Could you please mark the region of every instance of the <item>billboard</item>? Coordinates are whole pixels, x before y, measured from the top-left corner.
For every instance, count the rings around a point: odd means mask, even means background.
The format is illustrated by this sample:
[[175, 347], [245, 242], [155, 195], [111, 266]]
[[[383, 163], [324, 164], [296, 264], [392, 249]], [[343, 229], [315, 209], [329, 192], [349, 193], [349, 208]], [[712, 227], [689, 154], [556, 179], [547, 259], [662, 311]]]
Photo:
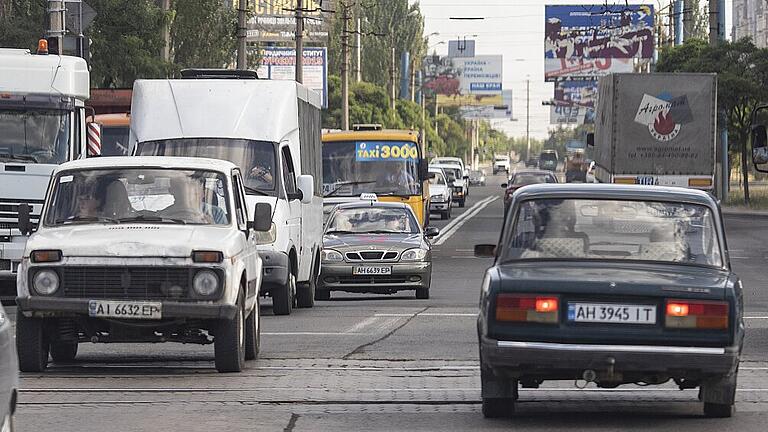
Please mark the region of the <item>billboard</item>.
[[[303, 84], [320, 94], [323, 108], [328, 108], [327, 57], [327, 47], [305, 47], [303, 51]], [[257, 73], [260, 78], [279, 80], [295, 80], [296, 52], [294, 48], [267, 47], [261, 50], [260, 63]]]
[[453, 58], [447, 57], [438, 58], [428, 57], [426, 63], [426, 78], [424, 86], [427, 95], [437, 95], [438, 104], [445, 106], [491, 106], [503, 104], [502, 96], [503, 56], [482, 56]]
[[548, 5], [545, 9], [545, 81], [554, 81], [568, 79], [590, 79], [616, 72], [632, 72], [635, 59], [652, 59], [654, 54], [654, 5]]
[[493, 106], [488, 105], [480, 106], [461, 106], [459, 109], [462, 117], [469, 120], [480, 119], [509, 119], [513, 118], [513, 94], [512, 90], [502, 90], [502, 104]]
[[561, 81], [555, 83], [555, 93], [552, 105], [550, 109], [550, 122], [554, 124], [564, 124], [577, 125], [594, 122], [595, 109], [598, 91], [598, 80], [577, 80], [575, 81]]
[[[297, 6], [297, 0], [256, 0], [250, 2], [250, 17], [247, 23], [247, 42], [293, 42], [295, 37], [296, 23], [294, 10]], [[330, 13], [322, 12], [321, 9], [332, 11], [334, 6], [332, 0], [303, 0], [304, 16], [304, 33], [305, 41], [327, 44], [328, 39], [330, 22], [332, 21]], [[232, 0], [233, 8], [237, 8], [238, 0]]]
[[454, 58], [459, 57], [475, 57], [475, 40], [450, 40], [448, 50], [448, 57]]

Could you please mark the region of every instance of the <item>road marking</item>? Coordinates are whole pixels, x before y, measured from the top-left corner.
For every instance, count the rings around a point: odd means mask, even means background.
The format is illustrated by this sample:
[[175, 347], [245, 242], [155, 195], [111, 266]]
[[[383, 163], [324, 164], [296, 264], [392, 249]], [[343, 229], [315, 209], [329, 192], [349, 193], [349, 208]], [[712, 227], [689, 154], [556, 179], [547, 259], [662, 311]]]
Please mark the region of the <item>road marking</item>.
[[453, 235], [469, 220], [490, 204], [499, 198], [498, 196], [492, 196], [479, 202], [471, 208], [469, 212], [462, 214], [463, 218], [457, 218], [457, 223], [443, 232], [433, 244], [437, 246], [441, 245]]
[[354, 325], [344, 332], [345, 333], [349, 334], [356, 333], [360, 332], [364, 328], [369, 326], [375, 322], [378, 321], [378, 317], [370, 317]]
[[[295, 387], [260, 387], [238, 388], [118, 388], [50, 388], [18, 389], [23, 393], [108, 393], [112, 392], [129, 393], [155, 393], [204, 392], [249, 392], [268, 390], [295, 390]], [[520, 393], [557, 392], [591, 392], [622, 393], [629, 392], [633, 393], [644, 392], [682, 392], [677, 388], [659, 388], [649, 387], [643, 388], [607, 389], [601, 388], [554, 388], [520, 389]], [[357, 391], [369, 391], [382, 392], [386, 391], [397, 392], [429, 392], [446, 391], [480, 392], [482, 388], [358, 388]], [[738, 388], [736, 392], [768, 392], [768, 388]], [[316, 387], [304, 388], [304, 390], [327, 390], [327, 387]], [[685, 389], [690, 393], [697, 389]]]
[[[421, 313], [417, 316], [425, 316], [448, 317], [476, 317], [478, 313]], [[376, 317], [412, 317], [418, 314], [413, 313], [411, 314], [406, 313], [383, 313], [379, 314], [375, 314]]]
[[437, 241], [449, 231], [457, 224], [469, 216], [469, 215], [476, 207], [489, 200], [494, 197], [489, 196], [475, 204], [460, 215], [448, 223], [441, 231], [440, 235], [437, 236], [435, 240]]
[[474, 249], [455, 249], [456, 252], [474, 252]]
[[450, 256], [451, 259], [479, 259], [478, 257], [472, 256], [462, 255], [464, 256]]
[[745, 316], [744, 319], [768, 319], [768, 316]]
[[362, 335], [366, 335], [362, 333], [336, 332], [261, 332], [261, 335], [270, 336], [339, 336]]

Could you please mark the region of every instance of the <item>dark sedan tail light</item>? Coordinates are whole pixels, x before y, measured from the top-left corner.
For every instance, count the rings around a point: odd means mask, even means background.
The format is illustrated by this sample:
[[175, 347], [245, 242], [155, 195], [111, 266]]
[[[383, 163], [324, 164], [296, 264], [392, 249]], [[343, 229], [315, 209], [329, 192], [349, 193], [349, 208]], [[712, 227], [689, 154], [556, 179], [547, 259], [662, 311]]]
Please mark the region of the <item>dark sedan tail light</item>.
[[557, 324], [559, 315], [559, 298], [550, 296], [523, 294], [524, 295], [512, 294], [498, 294], [496, 301], [496, 312], [495, 316], [497, 321], [521, 322], [544, 323]]
[[671, 328], [694, 329], [716, 329], [723, 330], [728, 328], [729, 318], [729, 304], [726, 302], [704, 301], [674, 300], [668, 300], [666, 306], [666, 327]]

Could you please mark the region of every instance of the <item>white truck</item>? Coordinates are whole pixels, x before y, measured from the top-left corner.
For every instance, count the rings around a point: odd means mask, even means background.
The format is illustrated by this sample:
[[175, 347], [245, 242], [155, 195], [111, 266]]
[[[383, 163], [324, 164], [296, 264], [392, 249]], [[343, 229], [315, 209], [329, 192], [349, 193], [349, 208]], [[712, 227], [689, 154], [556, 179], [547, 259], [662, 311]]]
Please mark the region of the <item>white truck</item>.
[[717, 78], [715, 74], [676, 73], [628, 74], [621, 73], [601, 78], [599, 86], [599, 100], [596, 112], [595, 135], [589, 135], [587, 140], [596, 163], [595, 175], [600, 182], [609, 183], [672, 186], [711, 190], [714, 185], [717, 121]]
[[273, 210], [273, 228], [259, 238], [259, 251], [263, 262], [264, 274], [261, 291], [271, 296], [275, 315], [289, 315], [294, 305], [304, 308], [313, 307], [316, 280], [319, 275], [323, 217], [321, 146], [320, 95], [295, 81], [261, 80], [248, 71], [202, 70], [187, 70], [182, 73], [187, 79], [137, 80], [134, 84], [131, 108], [131, 129], [129, 141], [132, 154], [147, 156], [193, 156], [227, 160], [238, 166], [243, 174], [248, 209], [260, 202], [269, 203]]
[[500, 172], [505, 172], [503, 173], [509, 174], [511, 170], [511, 161], [509, 155], [497, 155], [494, 157], [493, 168], [493, 174], [495, 175]]
[[89, 96], [89, 74], [86, 62], [82, 58], [47, 54], [46, 42], [42, 41], [37, 54], [23, 49], [0, 48], [0, 298], [5, 301], [15, 299], [17, 271], [29, 232], [21, 232], [18, 225], [20, 212], [31, 219], [33, 228], [39, 219], [51, 173], [60, 163], [85, 157], [86, 149], [85, 143], [86, 125], [85, 101]]

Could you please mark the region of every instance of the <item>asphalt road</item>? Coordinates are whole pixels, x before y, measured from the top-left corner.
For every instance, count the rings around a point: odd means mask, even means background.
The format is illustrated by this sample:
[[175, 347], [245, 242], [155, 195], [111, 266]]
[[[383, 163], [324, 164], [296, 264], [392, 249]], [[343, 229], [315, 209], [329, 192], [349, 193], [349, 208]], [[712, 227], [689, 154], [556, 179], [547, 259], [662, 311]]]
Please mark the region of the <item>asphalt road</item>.
[[768, 422], [768, 278], [764, 277], [768, 250], [768, 218], [728, 217], [727, 222], [732, 264], [745, 281], [748, 331], [739, 384], [737, 414], [733, 419], [713, 420], [703, 418], [695, 391], [679, 391], [673, 387], [622, 387], [616, 390], [578, 389], [571, 383], [549, 383], [537, 390], [523, 390], [515, 419], [486, 421], [480, 413], [479, 378], [475, 321], [481, 276], [490, 261], [472, 257], [473, 244], [496, 242], [502, 221], [501, 176], [495, 176], [482, 188], [473, 188], [465, 209], [455, 208], [451, 221], [432, 220], [444, 232], [435, 240], [433, 282], [430, 300], [418, 300], [410, 293], [392, 296], [337, 294], [310, 310], [295, 310], [291, 316], [273, 317], [268, 299], [262, 306], [262, 348], [260, 359], [248, 363], [248, 369], [242, 374], [217, 374], [213, 368], [213, 346], [175, 345], [82, 345], [76, 364], [52, 366], [46, 374], [23, 374], [17, 423], [20, 431], [54, 430], [69, 431], [202, 431], [215, 430], [238, 431], [395, 431], [498, 430], [509, 429], [545, 431], [628, 430], [681, 431], [766, 431]]

